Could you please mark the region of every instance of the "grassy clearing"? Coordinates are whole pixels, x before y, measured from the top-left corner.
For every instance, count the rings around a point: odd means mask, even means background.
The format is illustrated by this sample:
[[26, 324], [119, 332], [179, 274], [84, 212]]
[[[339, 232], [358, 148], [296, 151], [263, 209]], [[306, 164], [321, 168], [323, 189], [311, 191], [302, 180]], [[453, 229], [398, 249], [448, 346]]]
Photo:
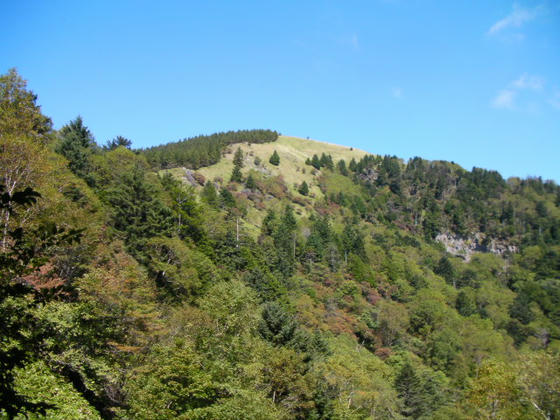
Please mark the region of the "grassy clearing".
[[341, 192], [347, 195], [353, 194], [358, 195], [360, 194], [360, 187], [356, 184], [349, 178], [338, 173], [330, 172], [326, 172], [324, 175], [324, 182], [326, 189], [327, 194], [337, 194]]

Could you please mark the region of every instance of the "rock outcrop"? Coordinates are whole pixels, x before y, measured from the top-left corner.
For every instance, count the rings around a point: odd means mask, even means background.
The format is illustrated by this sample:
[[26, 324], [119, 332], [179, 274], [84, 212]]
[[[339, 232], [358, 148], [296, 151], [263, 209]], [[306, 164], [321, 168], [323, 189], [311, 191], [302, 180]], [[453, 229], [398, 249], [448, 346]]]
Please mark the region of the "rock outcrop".
[[506, 253], [514, 253], [518, 252], [518, 247], [513, 245], [508, 244], [498, 240], [487, 238], [482, 232], [469, 237], [463, 237], [449, 233], [440, 233], [436, 238], [437, 241], [442, 243], [450, 254], [464, 258], [464, 259], [469, 262], [475, 252], [487, 252], [499, 255], [502, 255]]

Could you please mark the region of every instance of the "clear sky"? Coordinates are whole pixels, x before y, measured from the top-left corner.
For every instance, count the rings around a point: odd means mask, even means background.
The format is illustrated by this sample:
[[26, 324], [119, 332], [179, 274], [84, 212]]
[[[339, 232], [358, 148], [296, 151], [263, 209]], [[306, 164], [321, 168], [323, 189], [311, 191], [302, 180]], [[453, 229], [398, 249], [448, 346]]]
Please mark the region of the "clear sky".
[[505, 177], [536, 175], [560, 181], [560, 2], [556, 0], [528, 1], [449, 0], [286, 1], [19, 1], [2, 1], [0, 33], [0, 73], [15, 66], [38, 97], [43, 110], [59, 128], [80, 113], [100, 144], [119, 134], [132, 139], [134, 147], [144, 147], [218, 131], [266, 127], [292, 135], [357, 147], [373, 153], [455, 161], [470, 170], [473, 166], [499, 170]]

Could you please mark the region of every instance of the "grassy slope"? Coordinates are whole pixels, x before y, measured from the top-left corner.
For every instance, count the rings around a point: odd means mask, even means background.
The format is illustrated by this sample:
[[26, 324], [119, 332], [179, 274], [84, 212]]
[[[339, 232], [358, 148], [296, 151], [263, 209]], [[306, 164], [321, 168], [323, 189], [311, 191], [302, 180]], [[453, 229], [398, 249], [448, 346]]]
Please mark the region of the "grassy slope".
[[[358, 160], [367, 153], [364, 151], [343, 146], [293, 137], [280, 136], [278, 140], [272, 143], [254, 144], [243, 143], [232, 145], [222, 159], [217, 164], [207, 167], [200, 168], [197, 172], [201, 173], [207, 180], [222, 179], [225, 185], [229, 180], [233, 167], [233, 155], [239, 146], [245, 154], [245, 160], [242, 172], [245, 178], [251, 170], [257, 171], [265, 177], [281, 175], [290, 191], [295, 196], [300, 196], [296, 188], [305, 180], [309, 186], [310, 190], [309, 198], [312, 203], [318, 198], [323, 196], [318, 185], [318, 179], [321, 174], [321, 170], [312, 175], [313, 168], [305, 164], [306, 159], [312, 157], [315, 153], [319, 156], [323, 153], [331, 155], [335, 164], [341, 159], [345, 159], [348, 164], [352, 158]], [[247, 230], [256, 235], [260, 229], [260, 225], [265, 212], [252, 207], [250, 207], [245, 222]], [[329, 177], [340, 177], [327, 183], [329, 192], [338, 192], [355, 186], [349, 179], [332, 173]], [[280, 157], [280, 166], [275, 166], [269, 163], [269, 159], [275, 149]], [[184, 173], [182, 168], [169, 169], [173, 175], [182, 180]], [[268, 202], [267, 207], [274, 207], [280, 209], [280, 203], [275, 199]], [[261, 159], [260, 165], [256, 166], [254, 162], [257, 156]], [[295, 209], [300, 213], [306, 214], [305, 209]]]
[[[352, 157], [359, 159], [367, 152], [337, 145], [292, 137], [280, 136], [276, 142], [260, 144], [250, 144], [245, 143], [233, 145], [223, 159], [217, 164], [198, 170], [208, 179], [213, 179], [220, 176], [227, 182], [233, 168], [233, 155], [238, 146], [246, 153], [245, 166], [242, 173], [247, 174], [250, 169], [258, 169], [254, 162], [256, 156], [262, 160], [261, 166], [272, 176], [281, 175], [292, 192], [296, 191], [294, 185], [305, 181], [309, 184], [311, 192], [320, 195], [316, 176], [311, 174], [312, 167], [305, 165], [305, 160], [316, 154], [320, 157], [321, 153], [331, 154], [336, 164], [339, 159], [345, 159], [348, 163]], [[268, 161], [274, 150], [278, 152], [280, 159], [280, 163], [278, 167], [271, 165]]]

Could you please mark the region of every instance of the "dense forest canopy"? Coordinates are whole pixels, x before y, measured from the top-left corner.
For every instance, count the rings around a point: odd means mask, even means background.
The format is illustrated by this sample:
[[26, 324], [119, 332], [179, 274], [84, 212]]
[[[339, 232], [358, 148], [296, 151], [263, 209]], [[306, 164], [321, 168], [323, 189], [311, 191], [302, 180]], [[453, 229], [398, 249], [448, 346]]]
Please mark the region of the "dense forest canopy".
[[212, 134], [213, 135], [202, 135], [177, 142], [149, 148], [142, 151], [148, 161], [153, 167], [162, 169], [183, 166], [196, 169], [205, 166], [211, 165], [219, 161], [225, 147], [232, 144], [245, 142], [252, 143], [274, 142], [278, 137], [278, 133], [273, 130], [243, 130]]
[[[281, 144], [278, 133], [266, 130], [239, 131], [203, 136], [145, 150], [130, 150], [131, 141], [119, 135], [100, 148], [84, 118], [78, 117], [56, 131], [22, 78], [13, 70], [0, 77], [0, 330], [0, 416], [11, 418], [351, 419], [560, 419], [560, 189], [556, 183], [536, 178], [504, 180], [498, 172], [475, 168], [470, 172], [452, 163], [415, 158], [405, 162], [393, 156], [358, 155], [345, 159], [321, 146], [307, 155], [294, 139]], [[292, 175], [299, 182], [285, 182]]]

